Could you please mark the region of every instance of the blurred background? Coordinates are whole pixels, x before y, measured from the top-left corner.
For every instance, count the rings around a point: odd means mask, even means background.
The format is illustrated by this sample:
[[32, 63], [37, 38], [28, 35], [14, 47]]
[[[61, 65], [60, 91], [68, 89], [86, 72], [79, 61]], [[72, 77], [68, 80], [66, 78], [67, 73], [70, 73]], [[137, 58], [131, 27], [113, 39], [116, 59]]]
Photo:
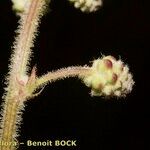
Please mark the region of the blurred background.
[[[42, 22], [39, 30], [39, 34], [36, 40], [31, 63], [31, 69], [35, 64], [37, 67], [38, 75], [64, 67], [78, 65], [91, 65], [91, 61], [103, 55], [114, 55], [117, 59], [121, 58], [124, 62], [128, 64], [135, 80], [135, 85], [132, 92], [125, 98], [118, 99], [114, 98], [108, 99], [104, 99], [100, 97], [90, 97], [90, 89], [85, 86], [79, 79], [71, 78], [59, 81], [46, 86], [43, 92], [37, 97], [27, 102], [23, 116], [23, 120], [21, 126], [20, 135], [18, 139], [21, 142], [25, 142], [28, 140], [36, 141], [57, 140], [77, 140], [77, 147], [27, 147], [26, 144], [20, 146], [19, 150], [82, 150], [88, 149], [99, 150], [144, 150], [150, 148], [149, 141], [149, 129], [150, 123], [149, 116], [150, 112], [149, 105], [149, 59], [150, 44], [149, 39], [150, 33], [149, 0], [103, 0], [103, 6], [96, 12], [91, 14], [83, 13], [79, 10], [75, 9], [67, 0], [56, 1], [52, 0], [46, 15], [42, 18]], [[11, 0], [1, 0], [0, 4], [0, 90], [1, 98], [4, 92], [3, 88], [8, 69], [8, 65], [11, 52], [11, 48], [14, 38], [18, 19], [11, 9]]]

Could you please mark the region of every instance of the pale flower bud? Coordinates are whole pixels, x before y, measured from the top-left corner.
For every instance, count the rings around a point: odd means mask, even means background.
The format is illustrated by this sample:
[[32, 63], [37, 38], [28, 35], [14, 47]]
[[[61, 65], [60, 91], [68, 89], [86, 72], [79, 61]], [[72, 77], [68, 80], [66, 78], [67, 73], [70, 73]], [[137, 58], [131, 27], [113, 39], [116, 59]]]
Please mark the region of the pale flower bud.
[[31, 0], [11, 0], [13, 4], [13, 9], [17, 12], [23, 12], [27, 10], [28, 9], [31, 2]]
[[76, 8], [80, 8], [81, 11], [86, 12], [92, 12], [97, 11], [102, 4], [102, 0], [68, 0], [73, 3], [74, 3], [74, 5]]
[[91, 74], [84, 78], [84, 82], [87, 86], [92, 88], [91, 94], [94, 96], [115, 96], [119, 97], [126, 96], [126, 94], [130, 93], [134, 84], [134, 82], [132, 78], [132, 76], [129, 72], [129, 69], [127, 65], [123, 65], [125, 64], [120, 60], [116, 60], [114, 57], [110, 56], [107, 56], [100, 59], [95, 60], [91, 68], [92, 71]]

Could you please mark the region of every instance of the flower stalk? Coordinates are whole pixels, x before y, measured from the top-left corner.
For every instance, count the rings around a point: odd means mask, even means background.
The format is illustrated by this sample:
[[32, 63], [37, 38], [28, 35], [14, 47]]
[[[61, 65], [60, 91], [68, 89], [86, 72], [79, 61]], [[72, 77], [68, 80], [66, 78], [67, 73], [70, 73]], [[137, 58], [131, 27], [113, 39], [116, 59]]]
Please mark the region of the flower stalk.
[[86, 66], [85, 67], [79, 66], [72, 66], [74, 67], [63, 68], [56, 71], [53, 71], [46, 74], [42, 76], [37, 78], [36, 83], [36, 87], [40, 87], [48, 83], [54, 82], [54, 81], [66, 78], [73, 77], [77, 77], [82, 78], [87, 76], [91, 74], [91, 68]]

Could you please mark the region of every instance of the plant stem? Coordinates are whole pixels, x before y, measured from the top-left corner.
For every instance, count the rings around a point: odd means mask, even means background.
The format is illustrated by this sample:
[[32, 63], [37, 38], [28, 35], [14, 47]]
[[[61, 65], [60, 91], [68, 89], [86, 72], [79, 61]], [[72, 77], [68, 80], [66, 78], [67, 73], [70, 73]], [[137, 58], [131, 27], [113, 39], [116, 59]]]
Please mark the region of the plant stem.
[[43, 85], [47, 83], [48, 82], [53, 82], [60, 79], [71, 77], [76, 77], [74, 76], [80, 77], [81, 77], [81, 78], [86, 76], [90, 74], [91, 74], [91, 70], [90, 67], [86, 67], [78, 66], [76, 67], [71, 67], [60, 69], [56, 71], [50, 72], [45, 75], [41, 76], [42, 77], [37, 78], [36, 83], [36, 87], [42, 86]]
[[18, 128], [17, 125], [19, 125], [21, 120], [21, 113], [22, 115], [21, 109], [22, 109], [24, 105], [23, 104], [20, 100], [22, 100], [22, 96], [21, 98], [19, 95], [17, 96], [13, 98], [13, 97], [9, 99], [7, 99], [7, 103], [4, 103], [4, 109], [3, 113], [4, 113], [3, 119], [1, 123], [2, 123], [1, 128], [2, 126], [1, 141], [3, 143], [5, 143], [0, 145], [0, 150], [14, 150], [17, 145], [16, 141], [17, 143], [16, 137], [18, 136], [17, 133]]
[[28, 12], [23, 12], [25, 13], [20, 14], [20, 18], [21, 17], [19, 22], [20, 24], [17, 31], [18, 35], [14, 44], [14, 52], [12, 56], [10, 67], [11, 68], [10, 73], [10, 81], [15, 80], [17, 75], [20, 77], [20, 75], [26, 75], [26, 74], [28, 70], [27, 64], [28, 65], [31, 53], [31, 47], [33, 47], [33, 43], [37, 30], [37, 28], [39, 24], [39, 20], [42, 15], [42, 10], [45, 8], [43, 8], [45, 5], [45, 0], [31, 0], [31, 3]]
[[[23, 107], [23, 103], [26, 99], [27, 96], [25, 92], [25, 83], [24, 78], [27, 74], [28, 68], [27, 66], [29, 61], [31, 52], [31, 48], [33, 45], [33, 41], [35, 37], [35, 33], [36, 33], [39, 22], [39, 20], [42, 16], [46, 1], [44, 0], [31, 0], [29, 8], [27, 12], [23, 12], [20, 16], [19, 26], [17, 31], [18, 35], [14, 43], [13, 52], [11, 59], [10, 69], [8, 78], [7, 79], [7, 84], [6, 93], [4, 96], [3, 109], [1, 113], [2, 115], [1, 123], [0, 142], [1, 142], [0, 146], [0, 150], [14, 150], [16, 149], [14, 145], [13, 145], [16, 139], [17, 135], [17, 125], [19, 125], [21, 118], [21, 111]], [[7, 144], [5, 145], [1, 144], [6, 142]], [[23, 81], [24, 85], [20, 85]]]

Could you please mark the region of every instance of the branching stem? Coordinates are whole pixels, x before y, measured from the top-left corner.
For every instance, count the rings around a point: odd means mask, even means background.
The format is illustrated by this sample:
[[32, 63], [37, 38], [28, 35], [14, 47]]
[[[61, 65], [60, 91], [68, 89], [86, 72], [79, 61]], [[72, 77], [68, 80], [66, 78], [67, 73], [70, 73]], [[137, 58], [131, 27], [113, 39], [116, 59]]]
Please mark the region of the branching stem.
[[13, 49], [13, 53], [11, 57], [11, 62], [9, 67], [10, 69], [7, 80], [7, 84], [6, 93], [4, 96], [3, 108], [1, 113], [2, 117], [0, 125], [1, 129], [0, 136], [0, 150], [15, 150], [16, 148], [14, 142], [16, 141], [17, 133], [17, 129], [20, 123], [21, 117], [21, 110], [23, 107], [23, 101], [25, 101], [28, 95], [27, 94], [25, 90], [26, 88], [26, 82], [25, 77], [28, 77], [27, 73], [28, 69], [27, 65], [28, 65], [30, 58], [31, 51], [31, 47], [33, 47], [33, 40], [34, 40], [38, 25], [40, 21], [39, 21], [43, 13], [44, 7], [45, 9], [46, 0], [29, 0], [30, 4], [28, 9], [22, 13], [20, 13], [20, 18], [18, 30], [16, 31], [18, 35], [15, 40]]

